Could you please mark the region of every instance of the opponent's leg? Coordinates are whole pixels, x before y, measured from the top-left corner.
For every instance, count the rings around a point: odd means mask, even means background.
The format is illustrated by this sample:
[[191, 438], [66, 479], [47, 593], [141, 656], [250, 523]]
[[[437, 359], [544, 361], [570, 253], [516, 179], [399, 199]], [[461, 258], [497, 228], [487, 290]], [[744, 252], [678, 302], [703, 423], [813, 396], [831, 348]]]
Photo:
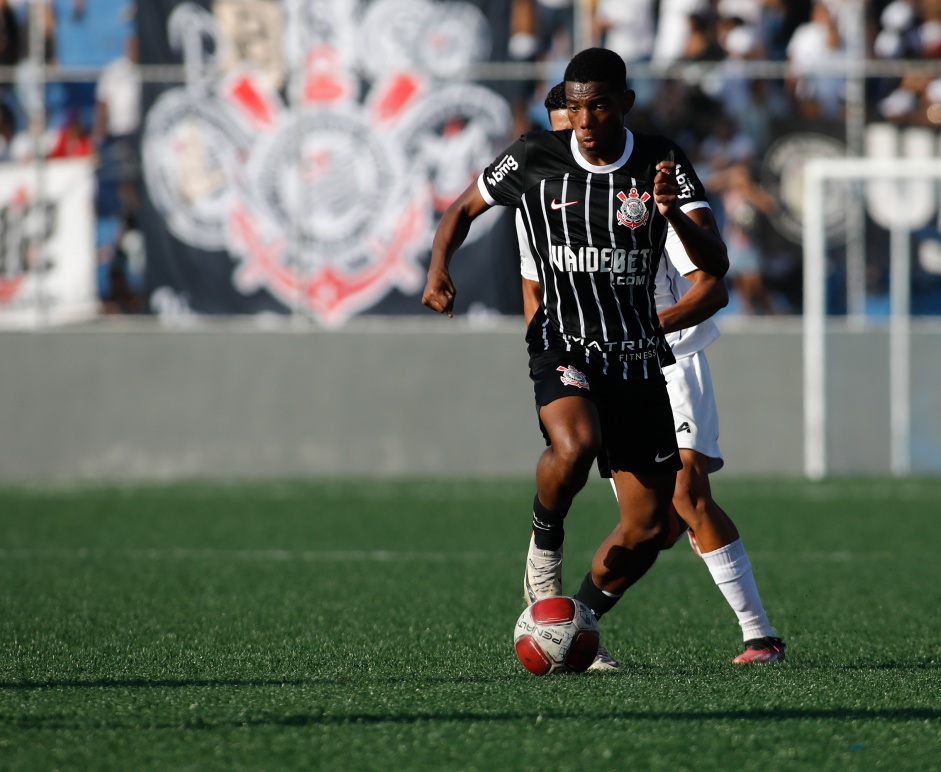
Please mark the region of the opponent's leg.
[[684, 468], [677, 474], [673, 505], [679, 514], [690, 526], [702, 557], [719, 589], [736, 615], [743, 634], [746, 650], [732, 661], [738, 663], [779, 661], [784, 659], [785, 644], [777, 637], [763, 607], [749, 560], [735, 525], [729, 516], [713, 499], [708, 474], [708, 458], [702, 454], [686, 448], [680, 450]]

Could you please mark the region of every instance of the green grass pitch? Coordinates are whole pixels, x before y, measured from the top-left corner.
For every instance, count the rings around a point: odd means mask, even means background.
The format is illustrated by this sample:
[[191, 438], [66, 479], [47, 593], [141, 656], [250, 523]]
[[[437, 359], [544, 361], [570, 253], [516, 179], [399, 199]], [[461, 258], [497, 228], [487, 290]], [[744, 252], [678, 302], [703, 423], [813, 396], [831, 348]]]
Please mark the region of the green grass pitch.
[[[529, 481], [349, 481], [0, 489], [0, 770], [51, 769], [598, 770], [941, 769], [941, 479], [805, 481], [738, 480], [718, 475], [715, 495], [740, 526], [771, 621], [788, 643], [788, 662], [740, 668], [729, 663], [742, 644], [733, 615], [685, 540], [669, 551], [602, 622], [602, 640], [623, 663], [621, 672], [535, 678], [518, 665], [512, 648], [533, 489]], [[574, 593], [599, 540], [616, 521], [612, 496], [603, 482], [593, 479], [567, 519], [565, 589]]]

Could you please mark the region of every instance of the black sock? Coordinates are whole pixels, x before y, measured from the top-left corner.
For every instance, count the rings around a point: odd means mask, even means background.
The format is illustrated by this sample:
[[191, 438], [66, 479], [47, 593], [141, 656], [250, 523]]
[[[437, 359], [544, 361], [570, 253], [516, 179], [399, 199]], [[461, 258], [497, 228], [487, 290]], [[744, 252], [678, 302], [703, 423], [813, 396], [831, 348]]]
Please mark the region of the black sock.
[[622, 596], [618, 595], [614, 596], [606, 594], [592, 582], [590, 571], [584, 578], [580, 588], [574, 597], [589, 607], [595, 615], [596, 619], [600, 619], [602, 615], [608, 611], [619, 601]]
[[538, 495], [534, 498], [533, 507], [533, 529], [535, 545], [538, 549], [558, 551], [564, 542], [564, 529], [563, 525], [565, 513], [560, 515], [549, 511], [539, 502]]

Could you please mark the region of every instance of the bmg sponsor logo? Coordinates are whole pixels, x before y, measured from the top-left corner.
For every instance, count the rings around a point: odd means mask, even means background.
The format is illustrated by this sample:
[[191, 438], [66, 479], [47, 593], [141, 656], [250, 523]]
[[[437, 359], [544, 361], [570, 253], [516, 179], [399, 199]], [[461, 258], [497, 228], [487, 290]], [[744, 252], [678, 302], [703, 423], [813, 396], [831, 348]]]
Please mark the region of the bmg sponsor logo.
[[505, 178], [510, 172], [518, 170], [519, 165], [515, 158], [511, 155], [505, 155], [494, 167], [492, 172], [486, 177], [491, 186], [495, 186]]

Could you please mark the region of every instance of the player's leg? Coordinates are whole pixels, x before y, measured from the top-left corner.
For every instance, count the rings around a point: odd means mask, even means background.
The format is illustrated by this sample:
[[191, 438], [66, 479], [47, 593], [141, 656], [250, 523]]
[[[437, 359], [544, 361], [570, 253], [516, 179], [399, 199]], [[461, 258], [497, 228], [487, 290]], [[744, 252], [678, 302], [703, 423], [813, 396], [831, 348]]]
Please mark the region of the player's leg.
[[[689, 532], [689, 526], [678, 514], [675, 508], [671, 505], [668, 518], [667, 530], [660, 547], [661, 551], [670, 549]], [[611, 486], [617, 501], [617, 491], [614, 479], [608, 475], [607, 478]], [[602, 476], [606, 476], [603, 472]]]
[[719, 549], [730, 544], [739, 539], [739, 533], [733, 521], [712, 497], [708, 470], [711, 462], [707, 456], [695, 450], [681, 447], [679, 452], [684, 466], [677, 474], [673, 503], [674, 510], [687, 524], [692, 531], [701, 552], [708, 552]]
[[721, 467], [723, 462], [718, 443], [718, 419], [707, 358], [700, 352], [693, 356], [682, 358], [668, 370], [668, 386], [683, 466], [677, 475], [672, 507], [691, 528], [690, 539], [706, 564], [716, 584], [737, 616], [747, 650], [734, 661], [740, 662], [759, 661], [776, 661], [784, 658], [784, 644], [778, 639], [763, 607], [748, 557], [734, 522], [712, 497], [709, 474]]
[[597, 409], [590, 400], [579, 396], [565, 396], [541, 407], [539, 413], [549, 444], [538, 462], [536, 475], [537, 491], [533, 504], [533, 534], [531, 538], [524, 581], [526, 600], [531, 603], [539, 599], [561, 594], [561, 575], [564, 532], [564, 520], [577, 493], [584, 487], [601, 443], [601, 431]]
[[[592, 561], [591, 570], [585, 577], [575, 597], [587, 605], [599, 619], [617, 603], [626, 591], [642, 577], [655, 562], [668, 531], [668, 519], [671, 497], [674, 487], [674, 472], [645, 476], [623, 472], [614, 474], [620, 513], [619, 523], [597, 549]], [[617, 670], [619, 663], [602, 646], [591, 669]]]
[[614, 472], [620, 516], [618, 524], [596, 551], [592, 563], [591, 582], [608, 596], [620, 596], [646, 573], [655, 561], [668, 530], [668, 517], [674, 485], [674, 472], [658, 475], [646, 475], [624, 472]]
[[[655, 562], [665, 537], [675, 480], [680, 461], [672, 421], [672, 412], [664, 381], [658, 380], [613, 384], [600, 403], [607, 466], [613, 474], [619, 510], [618, 524], [596, 551], [591, 568], [575, 597], [585, 603], [600, 618], [616, 604], [625, 591], [640, 579]], [[619, 665], [604, 648], [591, 668], [615, 669]]]
[[598, 412], [593, 403], [587, 399], [569, 395], [540, 408], [540, 418], [549, 436], [550, 444], [541, 456], [537, 466], [537, 486], [538, 498], [545, 508], [554, 512], [567, 512], [575, 496], [585, 485], [601, 444], [601, 431]]
[[738, 663], [779, 661], [784, 659], [784, 644], [777, 636], [769, 621], [761, 600], [750, 562], [737, 529], [730, 517], [712, 498], [708, 472], [709, 459], [701, 453], [682, 448], [683, 469], [678, 473], [673, 503], [680, 516], [689, 524], [698, 544], [699, 552], [716, 584], [738, 619], [746, 649], [734, 662]]

